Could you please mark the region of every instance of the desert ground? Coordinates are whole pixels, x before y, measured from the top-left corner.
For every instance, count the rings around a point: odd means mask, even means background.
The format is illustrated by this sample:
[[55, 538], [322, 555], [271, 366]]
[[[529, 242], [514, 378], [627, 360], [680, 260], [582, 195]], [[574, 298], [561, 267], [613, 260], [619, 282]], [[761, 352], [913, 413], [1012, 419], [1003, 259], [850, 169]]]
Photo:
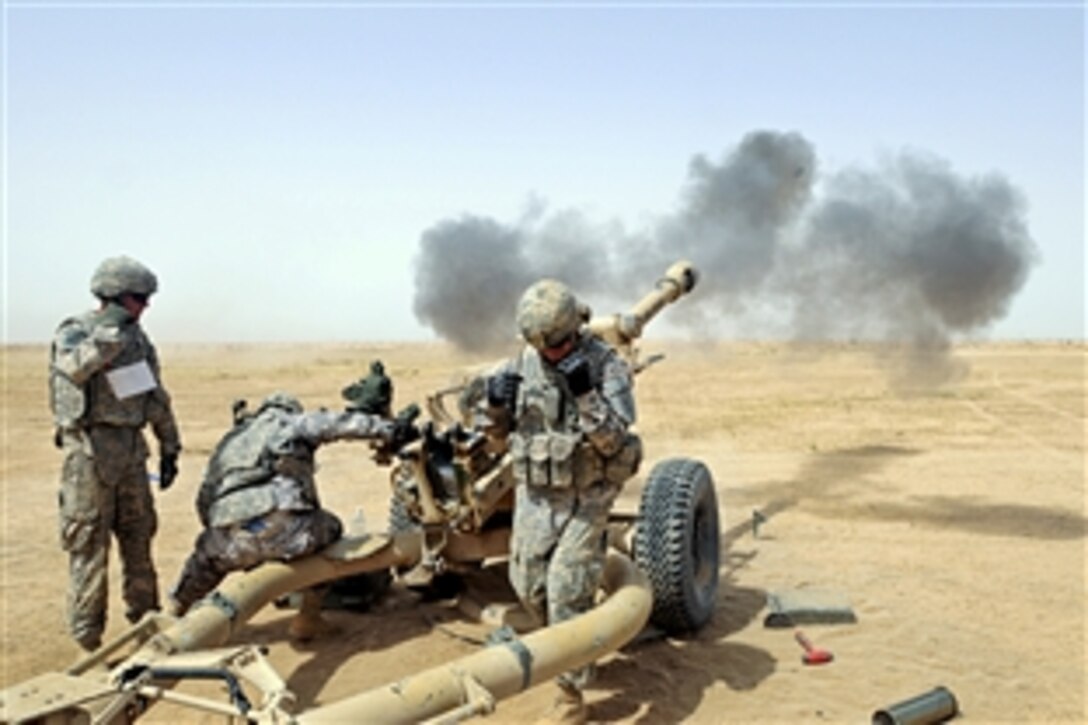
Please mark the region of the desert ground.
[[[964, 343], [953, 349], [956, 382], [923, 387], [903, 385], [895, 370], [896, 350], [856, 344], [681, 343], [647, 340], [643, 350], [668, 356], [638, 377], [639, 429], [646, 444], [645, 472], [659, 459], [682, 455], [704, 460], [715, 477], [722, 519], [720, 596], [715, 616], [705, 629], [687, 638], [657, 638], [633, 644], [604, 660], [588, 696], [593, 721], [631, 723], [864, 722], [875, 710], [942, 685], [956, 695], [964, 720], [983, 723], [1082, 723], [1088, 721], [1086, 671], [1085, 347], [1083, 343]], [[420, 400], [484, 358], [465, 356], [441, 343], [302, 345], [160, 345], [164, 379], [173, 396], [185, 446], [178, 483], [156, 497], [160, 519], [155, 553], [162, 590], [171, 587], [199, 529], [193, 503], [208, 454], [228, 425], [233, 398], [259, 399], [276, 388], [293, 391], [309, 406], [342, 407], [339, 391], [380, 357], [395, 381], [397, 406]], [[80, 655], [63, 627], [67, 561], [56, 540], [56, 491], [60, 453], [53, 448], [46, 399], [46, 347], [9, 345], [3, 349], [2, 545], [0, 549], [0, 688], [68, 665]], [[387, 601], [367, 613], [329, 612], [341, 635], [303, 646], [287, 639], [288, 612], [268, 606], [240, 629], [233, 641], [264, 643], [271, 661], [305, 708], [335, 701], [471, 652], [489, 631], [445, 603], [423, 601], [397, 586]], [[383, 526], [389, 497], [388, 471], [373, 464], [366, 445], [343, 443], [320, 448], [318, 478], [325, 505], [350, 521], [360, 509], [371, 526]], [[848, 600], [857, 623], [803, 625], [808, 638], [835, 655], [829, 665], [805, 666], [792, 630], [764, 627], [768, 593], [795, 590], [830, 591]], [[531, 722], [551, 704], [552, 690], [545, 685], [504, 701], [482, 722]], [[108, 637], [124, 630], [117, 561], [113, 553]], [[145, 722], [223, 721], [159, 705], [144, 717]], [[627, 486], [619, 506], [635, 510], [642, 478]], [[751, 522], [757, 509], [766, 519], [755, 533]]]

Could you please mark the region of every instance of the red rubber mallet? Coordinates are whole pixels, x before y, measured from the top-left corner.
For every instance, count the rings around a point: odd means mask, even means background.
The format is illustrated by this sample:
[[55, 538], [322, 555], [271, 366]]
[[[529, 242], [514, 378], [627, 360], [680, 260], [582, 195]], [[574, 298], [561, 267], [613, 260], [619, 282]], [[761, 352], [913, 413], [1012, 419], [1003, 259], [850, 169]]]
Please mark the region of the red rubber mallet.
[[830, 651], [814, 646], [810, 640], [798, 629], [795, 633], [795, 638], [804, 650], [802, 657], [802, 662], [807, 665], [817, 665], [829, 663], [833, 660], [833, 655]]

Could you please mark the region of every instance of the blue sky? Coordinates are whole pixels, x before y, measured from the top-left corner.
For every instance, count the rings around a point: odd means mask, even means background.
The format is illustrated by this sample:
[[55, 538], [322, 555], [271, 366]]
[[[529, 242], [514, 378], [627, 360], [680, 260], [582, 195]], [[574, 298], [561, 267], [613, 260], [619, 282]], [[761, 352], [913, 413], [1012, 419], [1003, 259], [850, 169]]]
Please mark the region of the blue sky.
[[820, 172], [872, 167], [886, 156], [913, 150], [938, 157], [965, 178], [998, 174], [1022, 193], [1037, 260], [1002, 318], [970, 335], [993, 338], [1085, 337], [1084, 9], [1078, 3], [962, 5], [900, 3], [695, 5], [582, 4], [505, 6], [464, 4], [12, 2], [4, 3], [4, 337], [9, 342], [46, 341], [60, 318], [92, 306], [87, 280], [100, 259], [125, 252], [154, 268], [162, 284], [144, 323], [158, 341], [341, 340], [429, 339], [434, 333], [413, 316], [414, 270], [422, 235], [441, 221], [475, 214], [513, 224], [535, 205], [633, 229], [676, 210], [693, 156], [720, 158], [755, 129], [800, 133], [815, 147]]

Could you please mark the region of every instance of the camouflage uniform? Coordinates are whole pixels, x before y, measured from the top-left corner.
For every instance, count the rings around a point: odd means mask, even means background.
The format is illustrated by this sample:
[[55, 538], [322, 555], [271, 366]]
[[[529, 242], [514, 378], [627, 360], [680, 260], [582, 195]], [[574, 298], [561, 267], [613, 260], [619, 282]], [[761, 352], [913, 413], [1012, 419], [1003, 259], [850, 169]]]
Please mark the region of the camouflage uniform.
[[[159, 607], [157, 577], [151, 554], [151, 541], [158, 527], [145, 463], [149, 453], [141, 428], [149, 422], [160, 445], [161, 456], [175, 459], [182, 448], [169, 396], [162, 386], [156, 350], [137, 322], [112, 319], [102, 310], [67, 319], [60, 324], [52, 343], [50, 373], [50, 400], [55, 422], [55, 442], [64, 453], [59, 495], [61, 545], [69, 554], [68, 626], [73, 637], [88, 650], [98, 647], [105, 627], [108, 597], [107, 572], [111, 532], [117, 539], [123, 571], [123, 593], [128, 621], [135, 622], [146, 612]], [[119, 398], [106, 375], [112, 371], [145, 361], [156, 384], [151, 390]]]
[[[609, 345], [593, 335], [577, 331], [584, 312], [579, 310], [577, 319], [561, 324], [573, 345], [567, 356], [581, 356], [588, 364], [591, 389], [575, 397], [562, 373], [537, 349], [558, 341], [542, 338], [523, 326], [523, 334], [532, 344], [493, 373], [521, 376], [512, 417], [503, 424], [504, 411], [490, 410], [490, 419], [506, 430], [516, 485], [516, 495], [509, 573], [510, 580], [521, 601], [540, 623], [558, 623], [591, 609], [602, 576], [607, 540], [606, 524], [609, 511], [624, 482], [635, 473], [641, 460], [641, 442], [629, 429], [636, 417], [630, 368]], [[593, 669], [588, 667], [560, 676], [561, 683], [579, 690], [588, 682]], [[523, 297], [521, 319], [528, 301]]]
[[335, 515], [321, 509], [314, 479], [314, 453], [320, 445], [342, 439], [390, 439], [394, 424], [378, 417], [357, 412], [333, 412], [322, 410], [304, 414], [298, 401], [283, 393], [270, 396], [254, 415], [243, 418], [220, 441], [209, 462], [197, 500], [197, 510], [205, 529], [198, 537], [171, 595], [179, 614], [216, 587], [229, 572], [250, 568], [269, 560], [289, 560], [318, 551], [339, 538], [343, 527]]

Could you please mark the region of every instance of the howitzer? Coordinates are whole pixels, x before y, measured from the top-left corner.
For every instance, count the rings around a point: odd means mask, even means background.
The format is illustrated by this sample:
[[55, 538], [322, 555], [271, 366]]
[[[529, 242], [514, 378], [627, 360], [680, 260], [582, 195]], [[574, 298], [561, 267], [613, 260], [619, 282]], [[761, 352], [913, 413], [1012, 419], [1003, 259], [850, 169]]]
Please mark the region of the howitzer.
[[[447, 723], [493, 711], [495, 702], [615, 651], [635, 637], [648, 620], [670, 634], [700, 629], [717, 608], [720, 534], [718, 503], [711, 473], [702, 462], [682, 457], [661, 459], [645, 478], [638, 514], [614, 512], [610, 517], [610, 553], [603, 587], [610, 596], [594, 609], [566, 622], [545, 627], [379, 688], [321, 707], [298, 702], [256, 645], [223, 646], [256, 611], [285, 594], [319, 584], [369, 574], [375, 586], [388, 586], [390, 570], [418, 581], [440, 573], [470, 573], [508, 553], [514, 496], [509, 455], [483, 431], [444, 413], [440, 398], [455, 391], [445, 390], [428, 400], [432, 418], [420, 425], [420, 437], [397, 450], [391, 473], [390, 531], [343, 538], [320, 553], [287, 562], [269, 562], [250, 571], [229, 575], [219, 588], [179, 618], [154, 613], [62, 673], [48, 673], [0, 691], [0, 722], [109, 723], [132, 722], [158, 701], [253, 722], [418, 722], [431, 718]], [[673, 264], [652, 291], [628, 312], [591, 321], [587, 328], [610, 342], [638, 368], [635, 345], [648, 321], [692, 289], [697, 277], [690, 263]], [[221, 679], [228, 687], [226, 702], [174, 691], [179, 682], [195, 678]], [[402, 423], [412, 427], [414, 415], [410, 408], [402, 412]]]

